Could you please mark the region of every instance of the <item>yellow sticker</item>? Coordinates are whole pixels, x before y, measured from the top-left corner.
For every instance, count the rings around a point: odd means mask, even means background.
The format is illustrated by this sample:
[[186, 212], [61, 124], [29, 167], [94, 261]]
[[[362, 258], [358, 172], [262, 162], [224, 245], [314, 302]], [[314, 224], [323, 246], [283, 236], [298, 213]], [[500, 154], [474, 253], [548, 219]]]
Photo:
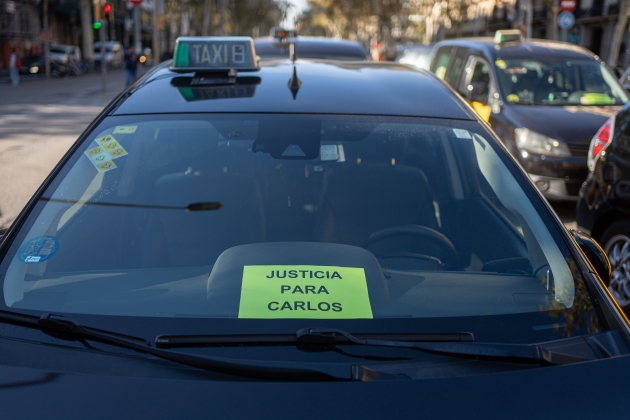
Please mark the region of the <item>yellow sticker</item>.
[[121, 147], [119, 143], [118, 142], [114, 140], [115, 141], [110, 141], [105, 143], [102, 145], [107, 152], [108, 150], [108, 152], [119, 147]]
[[137, 125], [133, 126], [118, 126], [114, 129], [113, 134], [130, 134], [135, 133], [136, 129], [137, 129]]
[[104, 148], [102, 148], [101, 146], [86, 150], [85, 154], [89, 157], [91, 157], [105, 152]]
[[238, 318], [297, 318], [342, 319], [373, 318], [364, 269], [360, 268], [325, 266], [287, 265], [267, 265], [263, 266], [244, 266]]
[[496, 60], [495, 63], [496, 66], [501, 69], [505, 69], [506, 68], [506, 64], [504, 60]]
[[115, 163], [112, 161], [110, 160], [103, 163], [98, 164], [96, 165], [97, 169], [101, 172], [105, 172], [116, 168], [117, 167]]
[[120, 147], [113, 149], [115, 150], [110, 150], [109, 153], [111, 155], [112, 159], [116, 159], [117, 158], [128, 154], [126, 150], [121, 146]]
[[507, 97], [508, 102], [518, 102], [520, 99], [518, 95], [516, 94], [509, 94]]
[[96, 139], [96, 141], [99, 145], [103, 146], [109, 143], [116, 141], [116, 139], [111, 135], [105, 135], [107, 136], [103, 136]]

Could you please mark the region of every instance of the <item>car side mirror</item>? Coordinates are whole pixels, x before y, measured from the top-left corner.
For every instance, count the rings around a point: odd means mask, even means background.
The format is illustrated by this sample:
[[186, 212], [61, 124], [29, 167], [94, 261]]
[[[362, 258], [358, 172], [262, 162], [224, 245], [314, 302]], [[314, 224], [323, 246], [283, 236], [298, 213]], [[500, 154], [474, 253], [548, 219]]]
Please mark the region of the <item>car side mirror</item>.
[[473, 82], [467, 86], [467, 98], [474, 102], [479, 102], [485, 105], [487, 102], [488, 83], [484, 82]]
[[610, 284], [612, 272], [612, 267], [607, 255], [600, 245], [589, 236], [582, 232], [571, 229], [573, 236], [595, 270], [607, 288]]

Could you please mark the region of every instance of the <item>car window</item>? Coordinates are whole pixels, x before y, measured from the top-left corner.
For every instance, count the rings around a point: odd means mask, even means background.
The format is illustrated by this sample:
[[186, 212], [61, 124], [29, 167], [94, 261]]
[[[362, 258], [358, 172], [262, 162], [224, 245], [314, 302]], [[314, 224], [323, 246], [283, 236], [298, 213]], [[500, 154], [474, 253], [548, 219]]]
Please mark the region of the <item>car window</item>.
[[451, 54], [451, 48], [450, 47], [446, 48], [440, 48], [437, 52], [433, 61], [431, 65], [431, 71], [435, 73], [440, 79], [444, 79], [449, 65]]
[[463, 52], [458, 51], [453, 58], [449, 69], [446, 73], [444, 80], [452, 86], [454, 87], [458, 86], [458, 84], [462, 77], [468, 56], [464, 55]]
[[[4, 303], [11, 308], [99, 315], [155, 317], [371, 319], [464, 317], [487, 315], [540, 316], [554, 313], [554, 323], [569, 323], [569, 332], [598, 328], [588, 296], [568, 252], [544, 214], [534, 207], [531, 188], [515, 177], [501, 151], [477, 123], [417, 118], [239, 114], [231, 115], [180, 115], [109, 117], [87, 139], [31, 213], [3, 264], [9, 265], [3, 280]], [[564, 320], [582, 318], [582, 325]]]
[[484, 61], [480, 60], [476, 60], [472, 73], [470, 80], [470, 84], [479, 84], [486, 87], [481, 96], [486, 100], [488, 99], [488, 94], [491, 80], [490, 75], [490, 70], [488, 64]]
[[500, 85], [507, 102], [537, 105], [615, 105], [627, 103], [628, 95], [605, 65], [596, 61], [590, 60], [541, 61], [526, 59], [500, 60], [495, 61]]

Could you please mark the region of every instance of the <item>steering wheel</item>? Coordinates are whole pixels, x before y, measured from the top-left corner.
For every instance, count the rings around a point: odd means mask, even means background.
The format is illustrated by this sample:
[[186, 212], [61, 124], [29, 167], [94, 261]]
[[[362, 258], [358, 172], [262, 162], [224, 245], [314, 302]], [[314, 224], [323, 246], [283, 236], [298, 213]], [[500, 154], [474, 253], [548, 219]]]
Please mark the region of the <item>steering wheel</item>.
[[[420, 237], [429, 241], [441, 247], [444, 252], [442, 262], [450, 267], [458, 267], [459, 263], [459, 259], [457, 251], [451, 241], [443, 234], [433, 229], [427, 227], [416, 225], [401, 225], [376, 231], [370, 235], [363, 245], [366, 248], [377, 242], [387, 238], [399, 236], [411, 236]], [[411, 254], [406, 252], [397, 254], [388, 254], [388, 257], [400, 256], [401, 257], [408, 257], [417, 256], [426, 259], [427, 257], [420, 254]]]

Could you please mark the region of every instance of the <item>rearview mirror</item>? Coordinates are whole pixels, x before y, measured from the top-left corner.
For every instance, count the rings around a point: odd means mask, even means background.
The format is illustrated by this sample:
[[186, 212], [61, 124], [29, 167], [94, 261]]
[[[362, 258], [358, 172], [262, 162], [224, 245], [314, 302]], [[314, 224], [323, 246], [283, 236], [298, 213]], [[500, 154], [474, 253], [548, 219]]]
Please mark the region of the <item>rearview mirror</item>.
[[607, 288], [610, 284], [612, 269], [611, 264], [604, 250], [589, 236], [582, 232], [571, 229], [573, 236], [595, 270]]

